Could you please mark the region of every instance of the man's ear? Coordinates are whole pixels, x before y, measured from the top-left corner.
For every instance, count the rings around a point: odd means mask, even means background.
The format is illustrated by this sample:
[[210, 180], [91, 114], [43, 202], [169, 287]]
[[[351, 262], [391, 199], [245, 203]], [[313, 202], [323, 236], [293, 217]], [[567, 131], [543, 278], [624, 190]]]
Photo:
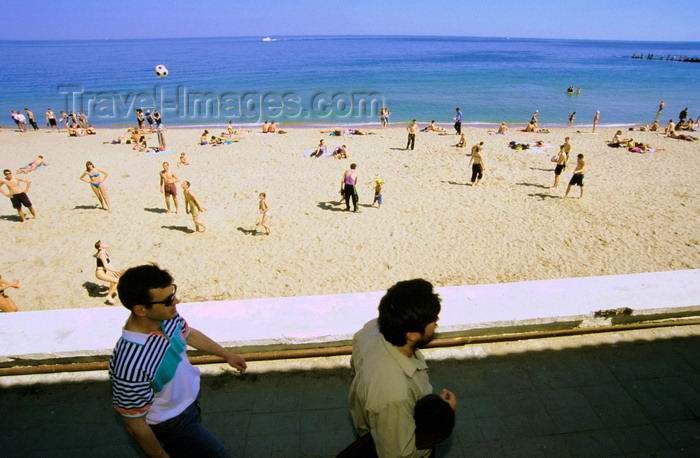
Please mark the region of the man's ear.
[[132, 308], [132, 313], [133, 311], [134, 315], [141, 317], [145, 316], [145, 312], [146, 308], [144, 305], [136, 305]]
[[413, 343], [417, 341], [421, 338], [421, 334], [417, 332], [406, 332], [406, 339], [408, 343]]

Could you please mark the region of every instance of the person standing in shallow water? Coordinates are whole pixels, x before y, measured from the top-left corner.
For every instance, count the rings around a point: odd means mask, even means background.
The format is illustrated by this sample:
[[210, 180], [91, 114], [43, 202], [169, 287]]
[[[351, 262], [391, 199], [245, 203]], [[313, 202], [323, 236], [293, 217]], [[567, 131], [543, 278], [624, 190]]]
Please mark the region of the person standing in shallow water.
[[660, 103], [658, 108], [657, 111], [654, 122], [658, 122], [661, 114], [662, 113], [665, 106], [665, 102], [663, 99]]

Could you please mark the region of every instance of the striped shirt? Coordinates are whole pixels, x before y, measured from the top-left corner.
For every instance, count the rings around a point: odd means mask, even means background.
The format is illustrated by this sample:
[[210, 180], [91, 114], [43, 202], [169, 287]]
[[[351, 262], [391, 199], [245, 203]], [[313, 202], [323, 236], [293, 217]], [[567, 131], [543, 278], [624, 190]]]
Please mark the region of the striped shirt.
[[112, 399], [115, 409], [125, 417], [141, 417], [145, 415], [148, 424], [156, 424], [177, 416], [196, 400], [199, 390], [199, 370], [190, 364], [186, 354], [186, 339], [189, 333], [189, 327], [186, 321], [179, 316], [161, 323], [160, 331], [146, 334], [123, 330], [122, 336], [116, 345], [110, 361], [109, 372], [112, 383]]

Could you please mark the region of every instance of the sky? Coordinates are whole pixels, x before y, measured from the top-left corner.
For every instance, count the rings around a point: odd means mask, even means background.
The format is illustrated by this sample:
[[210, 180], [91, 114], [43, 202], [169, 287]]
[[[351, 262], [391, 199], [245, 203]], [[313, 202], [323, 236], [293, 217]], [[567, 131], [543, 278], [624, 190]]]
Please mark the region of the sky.
[[118, 1], [104, 0], [72, 0], [66, 3], [55, 3], [33, 0], [23, 0], [3, 4], [3, 26], [0, 30], [0, 40], [23, 40], [155, 38], [316, 35], [425, 35], [491, 37], [627, 40], [644, 41], [700, 41], [700, 9], [683, 2], [673, 6], [654, 0], [437, 0], [432, 2], [412, 0], [269, 0], [257, 1], [211, 0]]

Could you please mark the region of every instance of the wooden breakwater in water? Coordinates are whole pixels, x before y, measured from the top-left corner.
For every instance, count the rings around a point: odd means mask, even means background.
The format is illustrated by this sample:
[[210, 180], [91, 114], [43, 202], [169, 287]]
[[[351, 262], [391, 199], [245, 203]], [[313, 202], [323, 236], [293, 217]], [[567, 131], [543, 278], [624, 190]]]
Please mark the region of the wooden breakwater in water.
[[636, 59], [659, 60], [673, 61], [682, 62], [691, 62], [700, 63], [700, 58], [696, 57], [682, 56], [684, 55], [678, 56], [667, 55], [665, 56], [658, 56], [652, 53], [648, 53], [646, 56], [642, 53], [637, 55], [636, 53], [629, 57]]

